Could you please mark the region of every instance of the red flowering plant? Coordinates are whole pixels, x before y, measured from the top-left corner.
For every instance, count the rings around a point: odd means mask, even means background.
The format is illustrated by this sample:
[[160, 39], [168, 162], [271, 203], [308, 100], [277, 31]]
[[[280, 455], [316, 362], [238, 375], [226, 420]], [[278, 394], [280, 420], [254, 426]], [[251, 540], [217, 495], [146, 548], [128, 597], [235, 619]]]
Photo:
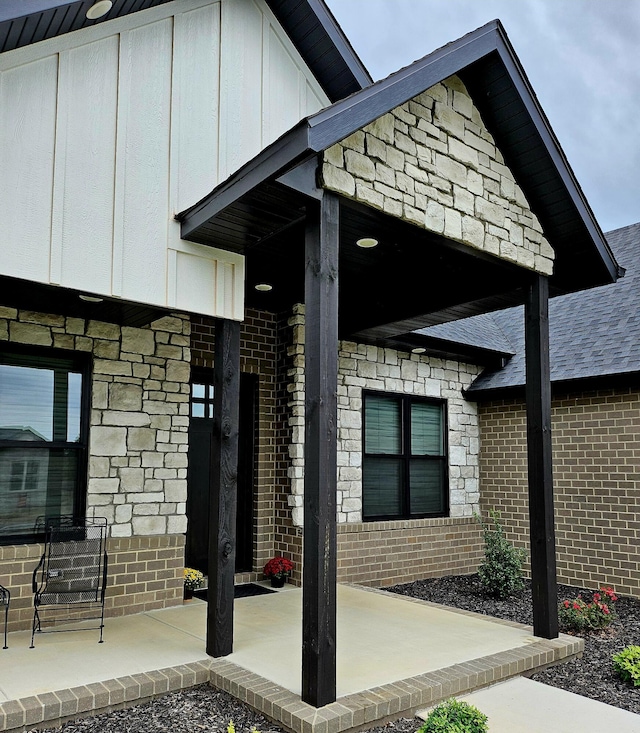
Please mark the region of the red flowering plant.
[[559, 619], [561, 626], [567, 630], [579, 632], [590, 632], [608, 627], [616, 617], [614, 604], [618, 599], [612, 587], [602, 587], [599, 592], [594, 592], [590, 601], [584, 599], [580, 593], [576, 599], [563, 601], [559, 607]]
[[290, 560], [284, 557], [276, 556], [268, 561], [264, 568], [264, 575], [268, 578], [272, 578], [281, 579], [289, 576], [294, 567], [294, 563]]

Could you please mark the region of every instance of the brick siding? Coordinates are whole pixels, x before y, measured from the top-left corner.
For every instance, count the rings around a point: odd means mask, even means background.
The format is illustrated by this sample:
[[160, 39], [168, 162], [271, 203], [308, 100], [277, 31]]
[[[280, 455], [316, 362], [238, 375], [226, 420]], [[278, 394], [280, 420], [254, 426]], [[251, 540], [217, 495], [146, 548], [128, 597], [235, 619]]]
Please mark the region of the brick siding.
[[[640, 461], [640, 392], [636, 388], [616, 391], [595, 391], [555, 397], [552, 404], [552, 428], [558, 576], [560, 582], [593, 588], [605, 583], [614, 586], [618, 592], [640, 597], [640, 480], [638, 472]], [[500, 510], [510, 539], [520, 546], [529, 547], [525, 407], [523, 402], [514, 400], [479, 404], [481, 443], [480, 462], [481, 504], [483, 511], [493, 508]]]
[[[110, 617], [119, 616], [148, 611], [180, 603], [183, 592], [182, 569], [184, 565], [184, 535], [166, 535], [150, 537], [109, 538], [107, 542], [108, 559], [108, 578], [105, 602], [105, 616]], [[8, 625], [9, 631], [31, 628], [33, 616], [33, 596], [31, 588], [32, 574], [40, 559], [43, 549], [42, 544], [0, 546], [0, 575], [5, 586], [10, 588], [12, 594]]]

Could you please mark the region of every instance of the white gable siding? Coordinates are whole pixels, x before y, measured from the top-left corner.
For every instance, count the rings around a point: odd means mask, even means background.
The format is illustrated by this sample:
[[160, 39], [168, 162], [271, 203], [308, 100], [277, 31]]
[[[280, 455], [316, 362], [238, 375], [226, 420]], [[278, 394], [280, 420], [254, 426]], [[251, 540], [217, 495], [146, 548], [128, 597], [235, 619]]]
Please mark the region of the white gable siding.
[[237, 319], [243, 316], [244, 259], [240, 256], [183, 242], [174, 215], [206, 195], [212, 188], [295, 123], [329, 101], [262, 0], [194, 0], [188, 3], [174, 2], [0, 56], [0, 168], [1, 274], [157, 305]]

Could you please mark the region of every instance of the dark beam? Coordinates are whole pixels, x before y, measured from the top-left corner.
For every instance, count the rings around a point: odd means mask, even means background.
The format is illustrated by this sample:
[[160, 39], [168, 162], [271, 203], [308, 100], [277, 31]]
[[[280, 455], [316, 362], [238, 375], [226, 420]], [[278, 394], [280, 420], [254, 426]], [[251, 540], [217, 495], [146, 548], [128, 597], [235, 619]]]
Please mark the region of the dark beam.
[[325, 193], [319, 207], [310, 208], [305, 239], [305, 423], [304, 536], [302, 682], [302, 701], [317, 707], [334, 702], [336, 698], [336, 566], [337, 542], [336, 538], [337, 442], [338, 283], [339, 200], [334, 194]]
[[529, 500], [530, 536], [534, 631], [535, 636], [551, 639], [558, 637], [558, 620], [552, 462], [551, 423], [551, 395], [549, 349], [548, 295], [548, 278], [537, 274], [528, 291], [525, 308], [526, 380], [527, 432]]
[[215, 330], [214, 365], [214, 424], [211, 457], [211, 482], [209, 528], [209, 581], [207, 619], [206, 651], [209, 656], [218, 657], [231, 654], [233, 645], [233, 618], [237, 489], [239, 401], [240, 351], [240, 324], [234, 321], [217, 320]]

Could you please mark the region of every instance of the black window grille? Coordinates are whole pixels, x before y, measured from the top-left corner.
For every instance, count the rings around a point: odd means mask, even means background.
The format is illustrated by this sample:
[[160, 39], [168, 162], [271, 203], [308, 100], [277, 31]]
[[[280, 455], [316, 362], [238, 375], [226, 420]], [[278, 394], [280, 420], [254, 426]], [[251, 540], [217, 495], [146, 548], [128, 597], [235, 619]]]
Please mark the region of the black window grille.
[[364, 392], [363, 466], [363, 517], [365, 521], [446, 516], [449, 510], [448, 499], [447, 444], [446, 437], [446, 404], [442, 401], [405, 395], [371, 392]]

